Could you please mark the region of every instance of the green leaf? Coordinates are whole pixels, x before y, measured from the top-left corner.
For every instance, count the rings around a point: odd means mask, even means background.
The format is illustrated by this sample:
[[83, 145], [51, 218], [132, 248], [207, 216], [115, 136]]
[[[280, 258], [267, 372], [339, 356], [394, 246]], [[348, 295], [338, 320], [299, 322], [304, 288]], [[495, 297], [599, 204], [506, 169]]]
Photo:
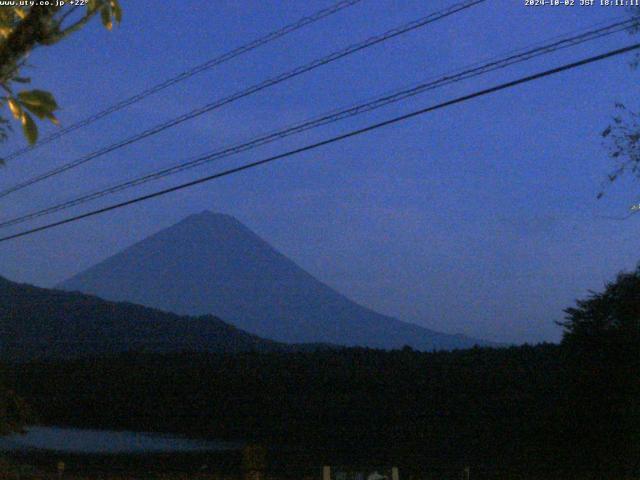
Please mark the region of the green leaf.
[[22, 104], [26, 109], [41, 119], [49, 119], [53, 121], [53, 122], [57, 124], [57, 120], [51, 111], [48, 106], [44, 106], [35, 104], [34, 105], [26, 104]]
[[117, 23], [120, 23], [122, 19], [122, 9], [120, 5], [118, 0], [111, 0], [111, 6], [113, 13], [113, 15]]
[[18, 93], [18, 98], [23, 105], [28, 108], [37, 108], [43, 111], [52, 112], [58, 108], [58, 106], [53, 96], [50, 92], [39, 90], [33, 90], [29, 91], [25, 91]]
[[50, 111], [43, 109], [39, 107], [33, 107], [25, 105], [25, 109], [26, 108], [40, 119], [47, 119], [51, 120], [54, 124], [58, 124], [58, 122], [56, 118]]
[[19, 103], [16, 99], [12, 98], [8, 98], [8, 105], [11, 112], [16, 119], [21, 119], [24, 112], [23, 111]]
[[11, 79], [13, 81], [21, 83], [30, 83], [31, 81], [31, 79], [27, 77], [15, 77]]
[[22, 123], [23, 131], [29, 143], [32, 145], [36, 143], [38, 136], [38, 130], [36, 125], [32, 118], [29, 114], [25, 112], [22, 117]]
[[111, 10], [109, 6], [110, 5], [106, 5], [101, 8], [101, 17], [103, 25], [109, 30], [111, 30], [112, 29]]
[[59, 126], [60, 124], [59, 120], [52, 114], [48, 114], [47, 117], [54, 125]]

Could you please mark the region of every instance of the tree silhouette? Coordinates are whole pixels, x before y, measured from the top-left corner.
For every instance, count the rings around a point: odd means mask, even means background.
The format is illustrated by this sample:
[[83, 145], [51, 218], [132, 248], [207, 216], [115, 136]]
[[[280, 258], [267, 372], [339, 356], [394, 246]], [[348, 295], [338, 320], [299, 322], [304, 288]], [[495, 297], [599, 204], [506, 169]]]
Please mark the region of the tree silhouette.
[[638, 402], [640, 389], [640, 266], [633, 272], [619, 274], [616, 280], [606, 285], [603, 293], [592, 293], [589, 298], [577, 301], [577, 306], [566, 310], [566, 320], [559, 323], [565, 328], [562, 343], [565, 358], [565, 376], [567, 391], [567, 429], [572, 442], [573, 458], [576, 464], [600, 475], [619, 478], [636, 473], [639, 455], [640, 413]]

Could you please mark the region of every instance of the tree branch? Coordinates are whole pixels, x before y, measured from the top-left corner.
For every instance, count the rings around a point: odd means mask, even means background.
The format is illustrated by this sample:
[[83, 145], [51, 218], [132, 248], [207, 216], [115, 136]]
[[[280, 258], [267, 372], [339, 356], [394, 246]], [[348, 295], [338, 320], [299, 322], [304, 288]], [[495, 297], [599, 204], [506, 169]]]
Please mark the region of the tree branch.
[[70, 25], [62, 30], [58, 29], [50, 34], [46, 39], [46, 43], [50, 44], [55, 43], [61, 40], [65, 37], [83, 27], [97, 12], [97, 10], [89, 10], [84, 16], [74, 23]]
[[50, 34], [51, 22], [53, 16], [59, 10], [60, 6], [34, 6], [30, 10], [26, 17], [21, 21], [2, 44], [0, 44], [0, 82], [5, 82], [14, 70], [16, 63], [33, 49], [37, 44], [46, 42], [47, 38]]

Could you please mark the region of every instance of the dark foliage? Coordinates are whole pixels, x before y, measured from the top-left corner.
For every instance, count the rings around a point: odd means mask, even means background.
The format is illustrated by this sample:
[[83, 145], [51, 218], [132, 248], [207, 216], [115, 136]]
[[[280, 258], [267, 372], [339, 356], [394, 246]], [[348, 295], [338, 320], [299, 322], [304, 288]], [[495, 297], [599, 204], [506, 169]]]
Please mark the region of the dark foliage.
[[571, 442], [570, 454], [574, 463], [589, 465], [603, 476], [610, 475], [613, 479], [640, 473], [640, 266], [635, 272], [620, 274], [614, 282], [607, 285], [603, 293], [593, 293], [590, 298], [577, 302], [577, 306], [566, 310], [565, 332], [562, 344], [566, 398], [567, 442]]
[[81, 426], [165, 431], [228, 439], [244, 439], [295, 447], [318, 454], [324, 460], [349, 462], [370, 458], [443, 468], [472, 464], [477, 469], [528, 467], [545, 470], [554, 467], [558, 420], [550, 406], [557, 404], [559, 353], [557, 345], [500, 349], [474, 349], [452, 352], [421, 353], [410, 349], [388, 352], [361, 348], [309, 353], [248, 353], [236, 355], [189, 354], [175, 355], [126, 355], [115, 358], [53, 363], [32, 363], [17, 366], [15, 382], [45, 422]]
[[[602, 291], [566, 310], [563, 344], [500, 348], [478, 348], [448, 352], [419, 352], [408, 348], [392, 351], [357, 348], [300, 352], [285, 351], [230, 353], [175, 353], [131, 352], [103, 357], [14, 364], [11, 382], [39, 415], [42, 422], [50, 424], [171, 432], [219, 439], [256, 441], [280, 450], [277, 459], [301, 458], [308, 464], [372, 461], [400, 464], [407, 470], [438, 472], [459, 472], [464, 465], [471, 465], [476, 478], [496, 478], [517, 473], [522, 478], [633, 478], [638, 475], [640, 336], [640, 269], [620, 276]], [[69, 304], [69, 313], [81, 307]]]

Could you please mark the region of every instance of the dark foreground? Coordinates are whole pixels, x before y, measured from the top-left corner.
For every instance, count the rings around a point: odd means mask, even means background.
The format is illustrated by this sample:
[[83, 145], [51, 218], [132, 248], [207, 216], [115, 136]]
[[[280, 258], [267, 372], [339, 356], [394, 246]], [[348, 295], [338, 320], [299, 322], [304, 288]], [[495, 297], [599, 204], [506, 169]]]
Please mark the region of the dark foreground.
[[[39, 424], [174, 433], [195, 437], [283, 446], [269, 454], [269, 475], [316, 478], [324, 465], [398, 465], [406, 478], [456, 478], [469, 465], [475, 478], [604, 478], [618, 462], [626, 469], [631, 461], [626, 452], [626, 433], [618, 427], [627, 413], [615, 407], [615, 396], [604, 397], [588, 383], [586, 396], [581, 388], [588, 379], [574, 378], [570, 352], [557, 344], [496, 349], [480, 348], [450, 352], [385, 351], [357, 348], [332, 351], [288, 353], [250, 353], [235, 355], [195, 354], [160, 355], [134, 354], [60, 362], [17, 364], [11, 367], [13, 385], [32, 408]], [[211, 472], [241, 475], [239, 460], [231, 454], [216, 454], [205, 458], [197, 454], [68, 458], [66, 463], [80, 474], [110, 470], [116, 472]], [[54, 458], [37, 456], [21, 459], [43, 466], [52, 465]]]
[[[211, 453], [92, 455], [61, 454], [50, 452], [30, 452], [32, 453], [0, 457], [0, 479], [31, 480], [44, 480], [65, 479], [74, 480], [157, 479], [244, 480], [323, 480], [323, 464], [315, 462], [308, 455], [287, 453], [269, 458], [264, 468], [259, 471], [246, 471], [241, 452]], [[468, 478], [492, 480], [558, 480], [570, 478], [558, 471], [539, 471], [535, 472], [493, 468], [489, 471], [471, 467]], [[465, 467], [426, 465], [420, 468], [398, 466], [399, 480], [466, 480]], [[377, 471], [387, 474], [393, 464], [384, 464], [373, 459], [368, 462], [361, 462], [349, 464], [333, 464], [331, 468], [331, 480], [342, 478], [349, 480], [368, 477], [358, 477], [359, 473]], [[60, 461], [64, 463], [64, 471], [59, 470]]]

